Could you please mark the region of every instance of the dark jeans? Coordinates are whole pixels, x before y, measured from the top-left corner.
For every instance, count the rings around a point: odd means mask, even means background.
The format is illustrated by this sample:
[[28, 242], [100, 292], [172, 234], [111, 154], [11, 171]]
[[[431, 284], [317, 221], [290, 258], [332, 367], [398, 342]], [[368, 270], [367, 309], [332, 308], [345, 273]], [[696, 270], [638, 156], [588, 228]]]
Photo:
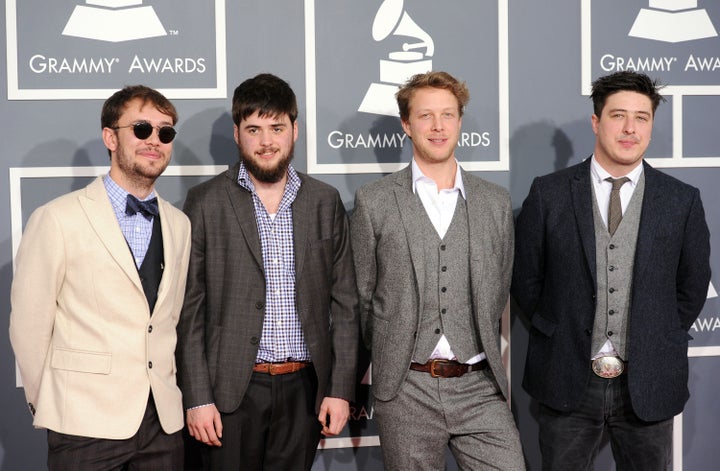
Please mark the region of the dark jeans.
[[544, 471], [592, 471], [593, 462], [598, 452], [604, 431], [608, 432], [617, 471], [661, 471], [671, 469], [673, 418], [657, 422], [645, 422], [638, 418], [633, 411], [627, 384], [627, 374], [607, 380], [593, 374], [580, 407], [569, 413], [557, 411], [541, 404], [539, 417], [540, 433], [540, 445]]

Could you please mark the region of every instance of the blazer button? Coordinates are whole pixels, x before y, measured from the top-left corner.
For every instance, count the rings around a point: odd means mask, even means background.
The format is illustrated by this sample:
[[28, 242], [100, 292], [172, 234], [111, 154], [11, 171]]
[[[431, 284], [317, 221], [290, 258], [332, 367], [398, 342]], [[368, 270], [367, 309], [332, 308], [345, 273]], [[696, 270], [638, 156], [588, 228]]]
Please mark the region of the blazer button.
[[586, 335], [590, 336], [591, 334], [592, 336], [592, 330], [590, 329], [586, 329], [585, 331]]
[[148, 364], [148, 368], [151, 369], [152, 369], [153, 366], [152, 361], [149, 361]]
[[264, 303], [260, 301], [258, 301], [255, 306], [257, 310], [258, 309], [263, 309], [264, 307]]
[[250, 343], [254, 345], [258, 343], [258, 338], [254, 336], [252, 338], [251, 336]]

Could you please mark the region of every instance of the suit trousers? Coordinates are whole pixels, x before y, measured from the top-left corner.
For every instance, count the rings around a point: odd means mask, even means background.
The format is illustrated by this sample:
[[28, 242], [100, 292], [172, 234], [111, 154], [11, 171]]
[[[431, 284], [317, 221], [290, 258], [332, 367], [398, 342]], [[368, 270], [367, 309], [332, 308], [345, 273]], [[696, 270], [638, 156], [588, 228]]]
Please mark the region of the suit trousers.
[[165, 433], [161, 427], [152, 395], [151, 395], [138, 432], [132, 438], [121, 440], [103, 439], [70, 435], [48, 430], [48, 470], [53, 471], [172, 471], [182, 470], [184, 465], [183, 439], [181, 431], [170, 434]]
[[445, 456], [448, 445], [460, 470], [488, 470], [509, 471], [526, 470], [518, 433], [512, 414], [497, 385], [491, 372], [486, 369], [454, 378], [434, 378], [427, 373], [410, 370], [397, 396], [389, 401], [375, 400], [374, 405], [385, 469], [401, 471], [446, 470]]
[[637, 417], [632, 408], [626, 373], [611, 380], [592, 375], [584, 397], [579, 408], [571, 412], [560, 412], [541, 404], [539, 409], [540, 443], [543, 464], [542, 469], [546, 471], [591, 471], [605, 432], [609, 434], [612, 451], [618, 471], [662, 471], [671, 469], [673, 418], [657, 422], [644, 422]]
[[249, 385], [238, 409], [230, 413], [221, 413], [223, 428], [222, 447], [204, 447], [204, 466], [206, 470], [217, 471], [295, 471], [306, 471], [311, 469], [320, 438], [321, 426], [315, 412], [315, 401], [317, 389], [317, 378], [313, 367], [307, 367], [294, 373], [275, 375], [253, 372]]

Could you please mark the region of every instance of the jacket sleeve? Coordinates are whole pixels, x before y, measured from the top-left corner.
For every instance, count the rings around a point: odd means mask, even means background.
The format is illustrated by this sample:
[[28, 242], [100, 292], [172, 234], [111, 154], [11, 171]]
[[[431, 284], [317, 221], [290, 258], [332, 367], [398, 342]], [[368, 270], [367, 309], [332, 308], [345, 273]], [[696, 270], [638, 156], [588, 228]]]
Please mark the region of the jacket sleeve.
[[65, 253], [63, 241], [63, 232], [58, 220], [47, 206], [38, 209], [31, 216], [26, 226], [16, 258], [16, 269], [11, 290], [10, 338], [19, 368], [27, 400], [32, 413], [36, 407], [44, 367], [51, 344], [59, 293], [62, 288], [65, 269]]

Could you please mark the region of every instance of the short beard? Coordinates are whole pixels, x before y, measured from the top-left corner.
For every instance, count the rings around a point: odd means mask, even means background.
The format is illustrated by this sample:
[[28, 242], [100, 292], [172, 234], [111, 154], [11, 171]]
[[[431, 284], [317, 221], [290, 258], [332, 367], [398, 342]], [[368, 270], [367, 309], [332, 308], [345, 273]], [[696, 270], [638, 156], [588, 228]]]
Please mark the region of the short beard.
[[274, 168], [263, 168], [256, 164], [254, 160], [244, 152], [242, 148], [238, 145], [239, 154], [240, 158], [249, 174], [260, 182], [267, 183], [278, 183], [286, 174], [289, 166], [294, 157], [294, 142], [283, 160], [280, 160]]

